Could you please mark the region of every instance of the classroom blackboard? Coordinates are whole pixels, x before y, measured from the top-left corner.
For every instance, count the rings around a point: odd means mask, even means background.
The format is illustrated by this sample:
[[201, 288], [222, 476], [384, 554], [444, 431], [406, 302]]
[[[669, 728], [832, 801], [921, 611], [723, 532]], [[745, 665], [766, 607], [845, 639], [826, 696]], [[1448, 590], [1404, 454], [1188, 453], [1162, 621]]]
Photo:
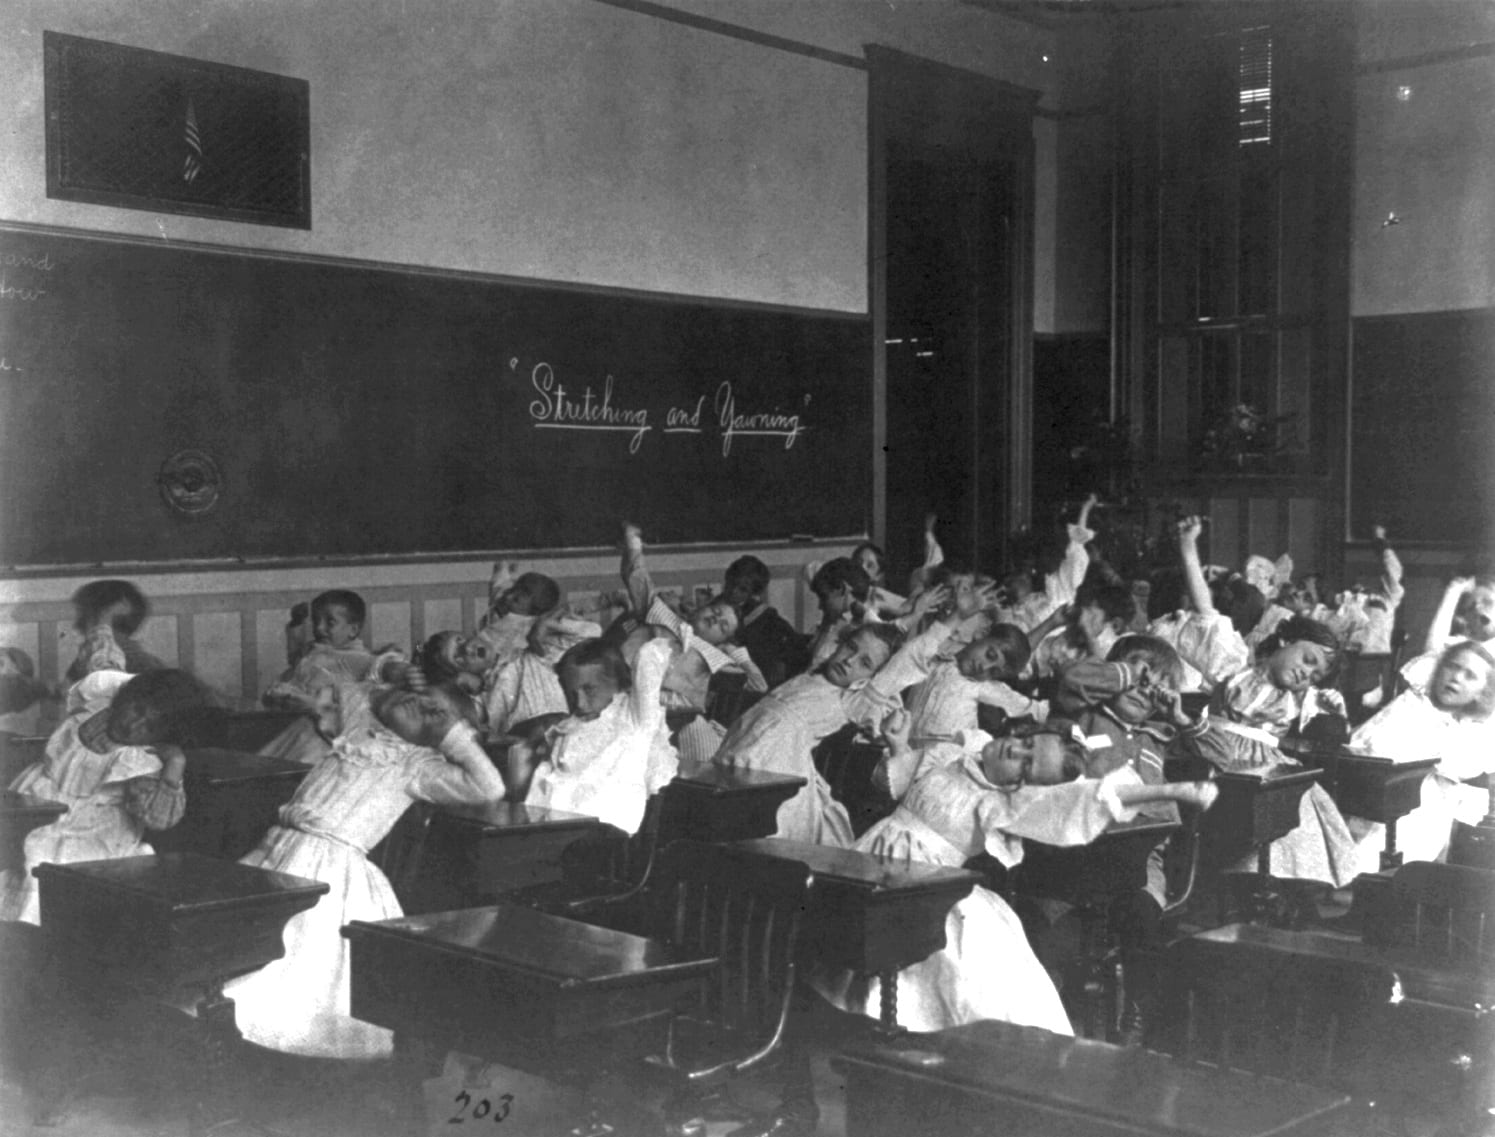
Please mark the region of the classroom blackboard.
[[1358, 318], [1354, 322], [1353, 379], [1350, 421], [1351, 457], [1349, 477], [1351, 537], [1370, 538], [1372, 525], [1384, 524], [1395, 543], [1435, 543], [1487, 549], [1495, 544], [1495, 333], [1495, 309], [1468, 310]]
[[[739, 542], [854, 535], [867, 530], [871, 476], [870, 330], [865, 317], [638, 295], [507, 280], [10, 227], [0, 237], [0, 566], [384, 556], [609, 546], [623, 517], [636, 519], [654, 543]], [[161, 493], [162, 464], [186, 450], [221, 474], [221, 493], [175, 507]]]

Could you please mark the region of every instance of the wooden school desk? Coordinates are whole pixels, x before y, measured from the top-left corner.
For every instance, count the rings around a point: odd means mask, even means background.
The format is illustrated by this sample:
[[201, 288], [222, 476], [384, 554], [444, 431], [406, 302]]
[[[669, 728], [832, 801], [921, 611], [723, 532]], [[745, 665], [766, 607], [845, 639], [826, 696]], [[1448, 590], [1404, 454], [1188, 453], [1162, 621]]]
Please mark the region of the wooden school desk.
[[658, 840], [661, 847], [675, 840], [688, 839], [712, 842], [728, 842], [768, 836], [776, 831], [778, 808], [806, 786], [803, 778], [762, 771], [732, 769], [709, 763], [682, 764], [676, 778], [661, 790], [662, 802]]
[[1184, 1137], [1269, 1137], [1329, 1133], [1350, 1098], [1334, 1091], [1217, 1068], [1182, 1064], [1152, 1051], [1057, 1035], [1040, 1029], [984, 1020], [939, 1032], [858, 1047], [833, 1058], [833, 1067], [846, 1075], [847, 1137], [909, 1137], [914, 1134], [947, 1135], [1007, 1134], [1052, 1137], [1111, 1137], [1142, 1134]]
[[639, 1030], [664, 1032], [671, 1011], [700, 992], [717, 966], [716, 957], [692, 957], [663, 941], [578, 922], [521, 906], [501, 905], [373, 922], [353, 921], [342, 930], [351, 945], [352, 1015], [430, 1044], [438, 1051], [457, 1049], [543, 1075], [554, 1074], [590, 1042], [624, 1033], [627, 1051], [639, 1051]]
[[42, 863], [33, 871], [39, 883], [42, 932], [49, 952], [66, 984], [85, 999], [118, 1000], [132, 995], [163, 999], [179, 992], [199, 991], [196, 1024], [202, 1039], [193, 1129], [202, 1132], [216, 1103], [221, 1103], [223, 1072], [230, 1047], [239, 1040], [232, 1001], [223, 995], [223, 982], [284, 956], [283, 930], [292, 916], [315, 905], [330, 888], [323, 883], [190, 853], [173, 853], [63, 865]]
[[1282, 751], [1311, 767], [1325, 771], [1324, 785], [1343, 814], [1383, 823], [1385, 827], [1385, 842], [1379, 861], [1382, 872], [1400, 867], [1404, 859], [1396, 847], [1396, 825], [1398, 820], [1420, 805], [1422, 781], [1439, 760], [1430, 758], [1409, 762], [1395, 762], [1387, 758], [1350, 753], [1342, 745], [1287, 739], [1281, 745]]
[[21, 868], [24, 864], [24, 842], [27, 835], [35, 829], [52, 823], [69, 810], [65, 804], [6, 790], [0, 792], [0, 871]]
[[430, 808], [418, 862], [400, 896], [402, 907], [409, 914], [448, 911], [498, 902], [503, 893], [560, 880], [562, 850], [579, 839], [618, 832], [595, 817], [501, 801], [490, 805]]
[[810, 912], [800, 940], [802, 959], [879, 976], [881, 993], [880, 1024], [885, 1031], [897, 1031], [896, 972], [924, 959], [945, 946], [945, 919], [953, 905], [970, 893], [981, 877], [971, 870], [897, 861], [859, 852], [773, 838], [737, 842], [737, 847], [805, 864], [811, 869], [814, 881]]
[[203, 748], [188, 750], [184, 778], [187, 808], [181, 821], [169, 829], [148, 834], [147, 841], [159, 852], [190, 852], [235, 861], [255, 848], [271, 825], [277, 821], [279, 808], [291, 799], [310, 767], [289, 760], [225, 749]]

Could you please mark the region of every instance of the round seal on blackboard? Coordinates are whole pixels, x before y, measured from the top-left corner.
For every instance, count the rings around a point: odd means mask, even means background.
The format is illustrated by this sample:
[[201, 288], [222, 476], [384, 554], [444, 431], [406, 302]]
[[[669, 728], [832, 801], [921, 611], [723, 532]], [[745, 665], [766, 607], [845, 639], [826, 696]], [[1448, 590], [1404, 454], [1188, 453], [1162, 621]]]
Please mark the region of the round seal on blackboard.
[[210, 512], [217, 504], [221, 495], [223, 483], [221, 471], [213, 458], [201, 450], [187, 449], [174, 454], [163, 462], [157, 480], [163, 501], [174, 511], [187, 516], [198, 517]]

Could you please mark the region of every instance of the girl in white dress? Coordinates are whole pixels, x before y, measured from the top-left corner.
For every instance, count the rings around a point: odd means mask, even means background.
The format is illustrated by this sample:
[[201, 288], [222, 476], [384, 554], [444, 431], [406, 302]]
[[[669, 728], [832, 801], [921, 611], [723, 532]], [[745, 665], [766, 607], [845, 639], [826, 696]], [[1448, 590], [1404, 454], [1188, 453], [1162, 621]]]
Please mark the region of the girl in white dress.
[[[1465, 783], [1495, 769], [1495, 656], [1482, 645], [1465, 640], [1442, 651], [1427, 691], [1407, 690], [1354, 731], [1349, 749], [1398, 761], [1438, 758], [1440, 763], [1423, 778], [1420, 805], [1396, 822], [1397, 847], [1406, 860], [1442, 860], [1447, 854], [1454, 820], [1477, 825], [1488, 808], [1488, 791]], [[1348, 820], [1359, 847], [1361, 872], [1376, 872], [1384, 842], [1384, 825], [1353, 817]]]
[[225, 993], [235, 1000], [237, 1023], [248, 1040], [271, 1049], [304, 1055], [340, 1058], [375, 1058], [392, 1051], [391, 1032], [350, 1017], [349, 951], [340, 929], [351, 920], [377, 921], [403, 915], [388, 879], [368, 858], [368, 851], [386, 835], [415, 800], [444, 804], [479, 804], [503, 798], [503, 782], [479, 744], [474, 727], [460, 713], [464, 701], [456, 691], [435, 687], [419, 693], [400, 688], [377, 688], [368, 697], [373, 716], [345, 729], [328, 755], [313, 767], [258, 847], [241, 860], [244, 864], [326, 882], [332, 889], [316, 906], [293, 917], [285, 929], [286, 956], [225, 986]]
[[670, 641], [659, 638], [640, 646], [631, 671], [616, 645], [594, 638], [567, 650], [555, 668], [570, 714], [546, 729], [542, 744], [522, 743], [508, 748], [503, 774], [510, 800], [594, 816], [632, 835], [641, 826], [648, 798], [676, 776], [679, 759], [669, 741], [659, 690], [674, 654]]
[[[1137, 806], [1151, 801], [1172, 800], [1208, 807], [1217, 792], [1208, 782], [1146, 786], [1127, 768], [1100, 779], [1072, 780], [1084, 766], [1081, 742], [1048, 727], [1025, 737], [996, 739], [977, 731], [921, 751], [909, 750], [906, 715], [900, 718], [885, 735], [891, 748], [884, 765], [891, 786], [909, 785], [894, 813], [875, 825], [853, 846], [856, 850], [909, 862], [958, 867], [984, 850], [1009, 868], [1023, 860], [1023, 837], [1058, 845], [1088, 844], [1114, 821], [1131, 819]], [[946, 921], [946, 947], [897, 974], [899, 1023], [914, 1031], [934, 1031], [983, 1019], [997, 1019], [1072, 1035], [1073, 1031], [1053, 983], [1030, 947], [1018, 916], [996, 893], [979, 886], [951, 909]], [[817, 990], [841, 1010], [878, 1017], [881, 992], [878, 978], [842, 971], [821, 971], [810, 978]]]
[[214, 714], [212, 694], [188, 673], [171, 669], [149, 671], [133, 676], [123, 671], [95, 670], [69, 689], [67, 716], [48, 740], [45, 757], [22, 772], [9, 788], [65, 805], [69, 810], [56, 821], [32, 831], [24, 840], [24, 867], [0, 873], [0, 919], [40, 924], [37, 884], [31, 870], [40, 863], [62, 864], [152, 854], [145, 832], [170, 828], [183, 817], [186, 803], [182, 782], [186, 758], [180, 746], [191, 743], [203, 724]]

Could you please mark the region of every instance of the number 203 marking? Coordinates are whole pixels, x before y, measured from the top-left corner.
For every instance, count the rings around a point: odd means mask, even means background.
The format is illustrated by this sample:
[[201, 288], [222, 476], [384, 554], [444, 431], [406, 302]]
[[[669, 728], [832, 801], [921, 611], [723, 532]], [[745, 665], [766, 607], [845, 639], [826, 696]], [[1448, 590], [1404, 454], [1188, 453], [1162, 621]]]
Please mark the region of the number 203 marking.
[[[460, 1091], [454, 1100], [457, 1105], [456, 1114], [448, 1119], [448, 1124], [460, 1124], [470, 1120], [485, 1120], [491, 1116], [493, 1123], [502, 1123], [510, 1113], [514, 1097], [512, 1093], [505, 1093], [499, 1096], [496, 1103], [485, 1097], [474, 1100], [470, 1094], [465, 1091]], [[470, 1109], [470, 1116], [464, 1116]]]

